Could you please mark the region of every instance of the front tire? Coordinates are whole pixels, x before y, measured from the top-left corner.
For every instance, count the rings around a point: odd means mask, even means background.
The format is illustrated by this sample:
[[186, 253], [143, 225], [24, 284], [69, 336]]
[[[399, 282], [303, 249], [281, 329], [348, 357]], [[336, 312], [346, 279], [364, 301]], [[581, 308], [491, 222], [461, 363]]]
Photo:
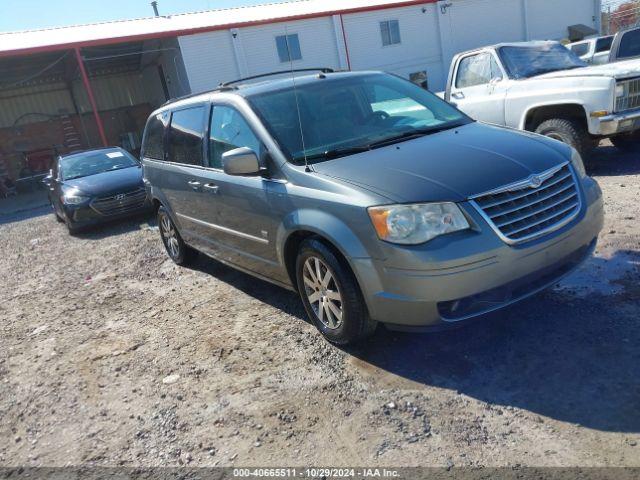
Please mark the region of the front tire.
[[174, 263], [181, 266], [192, 264], [198, 256], [198, 252], [186, 244], [181, 237], [173, 221], [165, 208], [161, 206], [158, 210], [157, 218], [160, 234], [167, 253]]
[[337, 257], [325, 243], [316, 238], [309, 238], [301, 244], [296, 263], [296, 278], [299, 292], [308, 317], [325, 338], [332, 343], [342, 345], [354, 343], [367, 337], [375, 331], [377, 323], [370, 318], [359, 287], [353, 273], [347, 265]]
[[591, 137], [588, 131], [577, 121], [566, 119], [557, 118], [547, 120], [543, 122], [536, 128], [535, 132], [542, 135], [558, 140], [569, 145], [578, 151], [584, 158], [594, 150], [597, 144]]

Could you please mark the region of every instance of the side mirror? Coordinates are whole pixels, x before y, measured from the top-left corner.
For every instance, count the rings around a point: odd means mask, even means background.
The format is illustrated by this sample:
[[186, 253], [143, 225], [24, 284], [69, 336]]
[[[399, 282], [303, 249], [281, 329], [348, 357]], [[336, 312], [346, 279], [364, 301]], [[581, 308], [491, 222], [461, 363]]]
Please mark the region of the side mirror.
[[242, 147], [225, 152], [222, 156], [223, 169], [226, 174], [238, 176], [251, 176], [260, 175], [263, 170], [260, 166], [256, 153], [251, 149], [247, 147]]

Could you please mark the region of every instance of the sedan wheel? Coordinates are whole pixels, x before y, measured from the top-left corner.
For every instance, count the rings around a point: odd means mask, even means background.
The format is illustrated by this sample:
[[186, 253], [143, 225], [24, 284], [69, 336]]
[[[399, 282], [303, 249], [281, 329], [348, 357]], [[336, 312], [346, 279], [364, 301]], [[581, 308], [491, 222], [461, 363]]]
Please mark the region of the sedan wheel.
[[304, 264], [303, 277], [307, 299], [317, 317], [321, 323], [330, 329], [338, 329], [342, 324], [343, 314], [342, 297], [333, 275], [330, 270], [320, 258], [316, 257], [308, 257]]

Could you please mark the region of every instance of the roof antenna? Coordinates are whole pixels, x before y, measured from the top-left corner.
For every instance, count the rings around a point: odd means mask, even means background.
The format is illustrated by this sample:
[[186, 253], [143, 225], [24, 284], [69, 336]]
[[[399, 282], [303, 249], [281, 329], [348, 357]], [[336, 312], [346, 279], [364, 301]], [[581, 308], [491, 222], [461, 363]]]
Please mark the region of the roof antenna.
[[298, 120], [304, 158], [305, 172], [311, 172], [310, 165], [309, 167], [304, 136], [303, 127], [301, 119], [301, 114], [298, 97], [295, 78], [294, 70], [292, 61], [291, 50], [289, 44], [289, 39], [288, 28], [285, 23], [285, 41], [287, 49], [287, 52], [289, 59], [290, 68], [296, 106]]
[[152, 7], [153, 8], [155, 17], [159, 17], [158, 2], [155, 0], [154, 0], [150, 2], [150, 4]]

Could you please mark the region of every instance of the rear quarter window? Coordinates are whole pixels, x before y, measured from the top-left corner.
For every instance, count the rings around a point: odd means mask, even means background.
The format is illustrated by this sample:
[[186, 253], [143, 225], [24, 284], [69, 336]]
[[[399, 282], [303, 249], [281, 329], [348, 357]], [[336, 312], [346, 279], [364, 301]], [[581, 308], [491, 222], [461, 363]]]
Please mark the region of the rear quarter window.
[[165, 112], [164, 114], [158, 114], [150, 117], [145, 128], [141, 157], [160, 160], [164, 159], [164, 149], [163, 140], [168, 116]]

